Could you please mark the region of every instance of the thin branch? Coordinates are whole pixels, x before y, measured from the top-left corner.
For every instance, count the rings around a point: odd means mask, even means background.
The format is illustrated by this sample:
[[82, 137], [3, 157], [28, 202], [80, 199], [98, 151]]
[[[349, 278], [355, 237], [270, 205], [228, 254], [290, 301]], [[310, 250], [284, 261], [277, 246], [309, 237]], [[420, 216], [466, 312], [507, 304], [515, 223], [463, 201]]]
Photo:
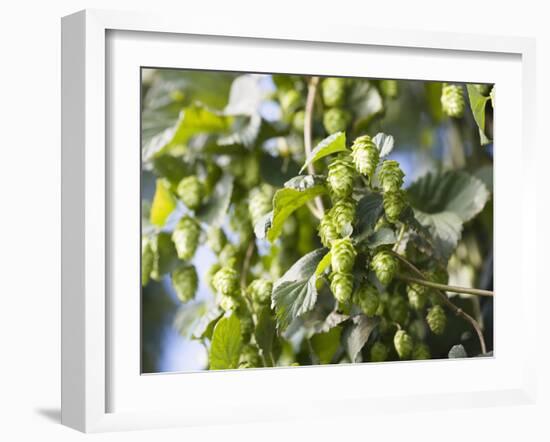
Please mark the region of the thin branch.
[[416, 283], [428, 287], [434, 288], [443, 291], [457, 293], [462, 293], [481, 296], [493, 297], [495, 292], [480, 289], [454, 286], [443, 284], [438, 283], [423, 279], [416, 278], [405, 275], [398, 275], [399, 279], [406, 281]]
[[[476, 332], [479, 340], [482, 354], [487, 353], [485, 341], [480, 326], [475, 319], [459, 308], [452, 303], [444, 292], [440, 290], [436, 290], [436, 293], [444, 304], [457, 316], [459, 316], [469, 322]], [[389, 252], [403, 263], [414, 273], [423, 280], [427, 279], [423, 273], [415, 266], [405, 258], [397, 253], [391, 251]]]
[[[312, 76], [308, 84], [308, 91], [306, 101], [304, 120], [304, 147], [307, 161], [311, 156], [312, 148], [312, 131], [313, 115], [315, 99], [319, 82], [319, 77]], [[325, 211], [322, 199], [319, 195], [314, 200], [318, 211], [323, 217]], [[316, 173], [312, 162], [310, 162], [307, 167], [309, 175], [313, 175]]]
[[402, 224], [399, 232], [397, 240], [392, 249], [395, 252], [397, 252], [400, 244], [403, 238], [405, 231], [405, 224]]

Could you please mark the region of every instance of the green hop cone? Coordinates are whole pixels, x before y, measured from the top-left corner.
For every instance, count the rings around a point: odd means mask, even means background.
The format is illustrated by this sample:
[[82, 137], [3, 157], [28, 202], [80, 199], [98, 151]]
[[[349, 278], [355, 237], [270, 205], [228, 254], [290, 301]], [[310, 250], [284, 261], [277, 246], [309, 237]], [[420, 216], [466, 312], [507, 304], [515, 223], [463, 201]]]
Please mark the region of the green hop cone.
[[259, 278], [252, 281], [248, 287], [247, 291], [253, 302], [259, 305], [265, 305], [270, 303], [273, 286], [272, 282], [263, 278]]
[[345, 199], [341, 199], [337, 201], [330, 210], [329, 214], [333, 222], [337, 232], [341, 235], [354, 223], [356, 212], [356, 205], [355, 201], [351, 198], [347, 198]]
[[350, 273], [333, 272], [331, 275], [331, 290], [336, 300], [341, 303], [346, 303], [350, 300], [353, 289], [353, 275]]
[[388, 352], [388, 348], [382, 342], [376, 341], [378, 342], [375, 342], [370, 350], [370, 361], [373, 362], [383, 362], [387, 360]]
[[212, 292], [216, 292], [216, 290], [213, 284], [213, 279], [215, 274], [221, 269], [221, 265], [219, 263], [215, 263], [211, 265], [207, 271], [204, 276], [205, 280]]
[[184, 178], [180, 181], [177, 187], [177, 193], [182, 202], [191, 210], [197, 209], [200, 205], [204, 196], [204, 186], [201, 182], [197, 176], [193, 175]]
[[442, 307], [438, 305], [434, 305], [428, 312], [426, 318], [428, 325], [430, 329], [434, 334], [438, 335], [442, 335], [445, 329], [447, 320], [446, 315]]
[[375, 273], [379, 281], [386, 287], [392, 280], [396, 273], [398, 269], [398, 262], [388, 251], [382, 250], [375, 255], [371, 262], [371, 268]]
[[178, 257], [183, 260], [190, 260], [194, 255], [198, 245], [200, 234], [200, 227], [196, 220], [186, 215], [181, 218], [172, 234], [172, 239], [176, 248]]
[[335, 222], [329, 211], [327, 212], [320, 221], [318, 230], [319, 234], [322, 244], [326, 247], [330, 247], [333, 241], [339, 237], [339, 231]]
[[148, 283], [150, 276], [152, 270], [154, 265], [154, 253], [149, 239], [145, 237], [142, 238], [141, 259], [141, 266], [142, 284], [144, 287]]
[[403, 184], [404, 173], [399, 166], [399, 162], [392, 160], [386, 160], [382, 162], [382, 163], [378, 172], [378, 179], [381, 186], [384, 192], [388, 192], [395, 191], [399, 190]]
[[244, 342], [249, 342], [251, 338], [252, 334], [254, 330], [254, 324], [251, 313], [245, 303], [240, 303], [240, 301], [235, 311], [235, 312], [240, 321], [241, 331], [241, 336]]
[[172, 283], [179, 300], [183, 303], [186, 303], [194, 298], [198, 285], [198, 278], [196, 270], [193, 265], [186, 265], [184, 264], [175, 269], [172, 273]]
[[305, 123], [305, 111], [301, 110], [295, 113], [293, 117], [292, 124], [293, 128], [297, 131], [299, 132], [303, 132], [304, 131]]
[[418, 343], [420, 344], [415, 345], [413, 350], [412, 357], [415, 360], [426, 360], [431, 358], [430, 350], [429, 349], [427, 345], [422, 343]]
[[239, 307], [239, 303], [237, 299], [234, 297], [221, 294], [219, 294], [218, 297], [218, 303], [221, 309], [226, 312], [233, 311], [234, 311]]
[[239, 368], [254, 368], [263, 366], [257, 345], [249, 344], [242, 347], [241, 354], [239, 361]]
[[463, 94], [462, 86], [451, 84], [444, 83], [442, 88], [441, 97], [441, 103], [443, 111], [448, 116], [457, 118], [462, 116], [465, 108], [465, 104]]
[[214, 253], [219, 254], [223, 249], [227, 243], [227, 238], [222, 228], [215, 226], [209, 229], [207, 233], [207, 239], [206, 243], [211, 249]]
[[369, 284], [364, 284], [359, 287], [354, 294], [353, 300], [355, 304], [359, 306], [364, 313], [368, 316], [376, 316], [379, 306], [380, 300], [377, 289], [373, 286]]
[[413, 348], [413, 341], [411, 337], [403, 330], [399, 330], [395, 333], [393, 343], [398, 355], [400, 359], [407, 359], [411, 355]]
[[302, 100], [299, 92], [294, 89], [289, 89], [284, 91], [279, 94], [279, 102], [284, 114], [289, 115], [293, 113], [301, 104]]
[[399, 296], [395, 296], [391, 298], [389, 305], [389, 315], [392, 321], [399, 324], [403, 325], [406, 323], [409, 316], [409, 310], [407, 301], [403, 297]]
[[351, 119], [351, 114], [344, 109], [336, 107], [333, 108], [331, 108], [324, 112], [323, 119], [323, 125], [325, 129], [328, 134], [332, 134], [340, 131], [344, 132]]
[[238, 294], [239, 286], [239, 281], [238, 274], [236, 270], [230, 267], [223, 267], [213, 276], [213, 285], [217, 292], [225, 296], [235, 296]]
[[323, 80], [321, 84], [321, 88], [323, 100], [324, 104], [328, 107], [341, 106], [343, 105], [345, 99], [346, 85], [346, 79], [330, 77]]
[[328, 169], [327, 182], [333, 199], [342, 199], [347, 198], [353, 193], [353, 185], [355, 176], [355, 172], [352, 161], [348, 155], [340, 155], [328, 165]]
[[343, 273], [350, 273], [353, 267], [357, 253], [353, 244], [350, 238], [336, 239], [332, 242], [331, 255], [331, 264], [333, 271]]
[[428, 297], [428, 295], [426, 287], [416, 283], [411, 283], [407, 285], [407, 294], [409, 303], [413, 309], [417, 310], [422, 310], [426, 304]]
[[356, 169], [361, 174], [367, 176], [370, 181], [374, 174], [379, 161], [379, 150], [372, 140], [369, 135], [364, 135], [355, 139], [351, 147], [352, 151], [351, 155]]
[[395, 223], [399, 218], [403, 210], [406, 206], [406, 201], [405, 192], [402, 190], [393, 191], [384, 193], [383, 200], [384, 210], [387, 218], [389, 222]]
[[249, 206], [248, 206], [250, 218], [252, 222], [252, 225], [255, 225], [264, 215], [272, 210], [272, 198], [271, 191], [267, 185], [261, 185], [263, 186], [254, 188], [250, 191], [249, 198]]
[[237, 247], [231, 243], [228, 242], [223, 248], [219, 254], [218, 257], [220, 264], [224, 266], [233, 267], [237, 264], [238, 256], [239, 253]]
[[388, 80], [381, 80], [379, 84], [381, 93], [387, 98], [393, 98], [397, 97], [398, 93], [398, 82], [395, 80], [386, 79]]

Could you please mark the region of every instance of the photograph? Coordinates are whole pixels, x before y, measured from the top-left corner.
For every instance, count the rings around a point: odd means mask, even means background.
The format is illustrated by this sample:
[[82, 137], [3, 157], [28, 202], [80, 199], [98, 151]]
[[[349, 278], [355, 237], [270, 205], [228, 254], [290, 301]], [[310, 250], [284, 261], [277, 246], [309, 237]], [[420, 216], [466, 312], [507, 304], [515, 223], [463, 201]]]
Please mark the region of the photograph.
[[493, 332], [493, 182], [495, 85], [462, 83], [437, 79], [424, 80], [325, 76], [321, 73], [236, 72], [152, 67], [141, 67], [140, 96], [141, 232], [135, 236], [141, 243], [141, 373], [194, 372], [206, 370], [255, 369], [366, 363], [415, 363], [421, 360], [494, 357]]

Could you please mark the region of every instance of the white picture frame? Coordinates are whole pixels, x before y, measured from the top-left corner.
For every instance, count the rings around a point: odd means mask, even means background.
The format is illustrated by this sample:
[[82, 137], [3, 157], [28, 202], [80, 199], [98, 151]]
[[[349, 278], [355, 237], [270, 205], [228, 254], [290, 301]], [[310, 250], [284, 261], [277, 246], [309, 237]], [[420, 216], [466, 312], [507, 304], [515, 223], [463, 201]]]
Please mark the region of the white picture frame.
[[[532, 403], [536, 392], [533, 339], [536, 323], [527, 320], [528, 305], [536, 305], [533, 269], [525, 258], [535, 251], [535, 229], [528, 228], [535, 221], [536, 193], [529, 185], [515, 186], [500, 177], [519, 164], [526, 181], [535, 161], [532, 106], [535, 99], [535, 42], [527, 38], [482, 36], [333, 26], [329, 31], [310, 24], [294, 30], [258, 22], [235, 28], [228, 22], [214, 22], [196, 17], [184, 25], [175, 17], [105, 11], [87, 10], [62, 18], [62, 423], [85, 432], [256, 421], [337, 414], [363, 415], [378, 411], [396, 412], [411, 409], [433, 409]], [[120, 318], [115, 289], [139, 269], [118, 269], [113, 280], [112, 269], [121, 255], [138, 251], [139, 243], [126, 249], [122, 230], [116, 227], [122, 220], [114, 202], [133, 197], [131, 186], [118, 186], [122, 175], [132, 184], [139, 169], [123, 169], [110, 147], [120, 131], [137, 136], [132, 125], [139, 124], [139, 112], [131, 112], [127, 125], [116, 123], [120, 110], [110, 87], [120, 73], [111, 66], [134, 69], [154, 48], [156, 65], [166, 65], [169, 55], [162, 47], [187, 44], [185, 39], [194, 41], [184, 54], [189, 63], [200, 58], [199, 50], [257, 51], [255, 69], [270, 69], [274, 59], [259, 54], [265, 44], [275, 51], [291, 51], [303, 55], [310, 51], [337, 56], [339, 52], [369, 51], [383, 58], [388, 51], [393, 53], [377, 71], [378, 77], [423, 78], [421, 60], [427, 60], [432, 74], [443, 80], [497, 82], [497, 98], [504, 108], [496, 117], [495, 139], [503, 153], [495, 155], [495, 218], [504, 221], [495, 225], [496, 331], [499, 346], [494, 358], [480, 358], [476, 360], [361, 365], [142, 376], [135, 368], [135, 343], [126, 346], [135, 331], [135, 303], [129, 298], [131, 323]], [[495, 73], [468, 78], [461, 67], [449, 65], [447, 57], [471, 65], [491, 58], [505, 64], [492, 66]], [[440, 380], [427, 392], [398, 383], [404, 372]], [[202, 68], [252, 70], [243, 57], [199, 63]], [[511, 290], [516, 290], [514, 325], [525, 330], [522, 351], [510, 352], [516, 343], [507, 323], [512, 313]], [[345, 395], [313, 390], [320, 380], [342, 378]], [[312, 57], [308, 68], [327, 75], [362, 71], [358, 64], [330, 71]], [[521, 277], [505, 285], [497, 283], [509, 277], [510, 255], [522, 257]], [[457, 381], [447, 390], [444, 380], [460, 374], [483, 373], [479, 383]], [[521, 240], [507, 250], [499, 247], [509, 226], [520, 232]], [[170, 393], [185, 384], [192, 405], [176, 404]], [[521, 201], [522, 209], [505, 217], [505, 201], [498, 194]], [[268, 383], [273, 400], [263, 404], [257, 390]], [[379, 386], [356, 384], [368, 370]], [[304, 72], [307, 57], [298, 57], [294, 69]], [[287, 385], [287, 403], [277, 392]], [[516, 126], [506, 124], [508, 118], [517, 118], [522, 117]], [[407, 57], [408, 63], [399, 67], [400, 58]], [[519, 86], [500, 89], [499, 83]], [[374, 76], [372, 68], [362, 76]], [[213, 396], [221, 390], [227, 397]], [[130, 333], [119, 332], [122, 324]], [[391, 389], [384, 379], [393, 379]], [[299, 398], [301, 390], [308, 399]]]

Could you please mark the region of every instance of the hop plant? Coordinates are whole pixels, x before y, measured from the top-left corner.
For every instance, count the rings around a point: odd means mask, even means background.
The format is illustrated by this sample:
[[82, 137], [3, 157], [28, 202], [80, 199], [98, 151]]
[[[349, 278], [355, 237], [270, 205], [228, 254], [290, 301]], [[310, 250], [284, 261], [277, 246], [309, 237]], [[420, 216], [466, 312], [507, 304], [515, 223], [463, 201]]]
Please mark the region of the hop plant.
[[428, 325], [430, 329], [434, 334], [439, 335], [443, 334], [446, 326], [446, 316], [444, 311], [442, 307], [438, 305], [434, 305], [428, 312], [426, 318]]
[[235, 297], [221, 294], [219, 294], [218, 301], [218, 303], [221, 309], [226, 312], [233, 311], [234, 311], [239, 307], [239, 303], [237, 299]]
[[197, 209], [200, 205], [204, 196], [204, 186], [196, 175], [192, 175], [182, 179], [179, 183], [177, 187], [177, 193], [182, 202], [191, 210]]
[[399, 330], [395, 333], [393, 341], [394, 346], [400, 359], [406, 359], [410, 356], [413, 349], [413, 342], [411, 337], [403, 330]]
[[318, 230], [319, 234], [322, 244], [326, 247], [330, 247], [333, 241], [339, 237], [339, 231], [335, 222], [332, 215], [328, 211], [320, 221]]
[[301, 97], [298, 91], [294, 89], [289, 89], [279, 94], [279, 102], [284, 113], [287, 114], [292, 114], [301, 104]]
[[243, 342], [249, 342], [251, 338], [252, 334], [254, 330], [254, 322], [251, 314], [248, 308], [245, 303], [239, 303], [235, 311], [235, 312], [240, 321], [240, 327], [241, 335]]
[[250, 191], [249, 202], [249, 214], [254, 226], [264, 215], [272, 210], [272, 206], [271, 193], [270, 189], [266, 185], [259, 187], [255, 188]]
[[213, 284], [213, 279], [215, 274], [221, 269], [221, 265], [218, 263], [213, 263], [208, 269], [204, 276], [205, 280], [209, 287], [213, 292], [217, 292]]
[[428, 296], [426, 287], [416, 283], [411, 283], [407, 285], [407, 293], [410, 305], [416, 310], [422, 310], [426, 304]]
[[148, 283], [150, 276], [152, 270], [154, 265], [154, 254], [150, 242], [146, 237], [142, 238], [141, 259], [141, 266], [142, 284], [144, 287]]
[[332, 244], [331, 253], [331, 264], [333, 271], [337, 272], [348, 273], [352, 270], [357, 253], [353, 244], [350, 238], [344, 238], [342, 239], [334, 240]]
[[225, 296], [235, 296], [238, 294], [239, 284], [238, 274], [236, 270], [230, 267], [225, 266], [221, 268], [213, 277], [213, 285], [217, 292]]
[[356, 212], [356, 205], [355, 201], [351, 198], [345, 198], [337, 201], [330, 210], [329, 213], [338, 234], [342, 234], [348, 226], [352, 225], [354, 221]]
[[270, 303], [273, 286], [273, 284], [271, 281], [261, 278], [252, 281], [248, 287], [248, 293], [251, 298], [256, 304], [261, 305], [265, 305]]
[[182, 303], [186, 303], [194, 298], [198, 285], [198, 278], [196, 270], [194, 266], [184, 264], [175, 269], [172, 273], [172, 282], [178, 298]]
[[383, 285], [387, 286], [392, 280], [398, 268], [397, 260], [387, 251], [383, 250], [376, 254], [372, 260], [371, 265], [372, 269], [375, 273], [378, 279]]
[[376, 341], [373, 345], [370, 351], [370, 358], [371, 362], [382, 362], [387, 360], [388, 352], [388, 348], [382, 342]]
[[252, 344], [248, 344], [243, 347], [241, 351], [241, 355], [239, 361], [239, 368], [253, 368], [262, 366], [261, 358], [257, 346]]
[[384, 209], [386, 217], [389, 221], [393, 223], [397, 221], [402, 212], [406, 205], [405, 193], [401, 189], [396, 191], [386, 192], [383, 197], [383, 201]]
[[223, 249], [227, 243], [227, 238], [222, 228], [221, 227], [213, 226], [208, 230], [207, 235], [207, 245], [211, 248], [214, 253], [219, 254]]
[[389, 306], [389, 315], [392, 321], [401, 324], [405, 324], [407, 320], [409, 315], [409, 311], [408, 306], [406, 301], [403, 297], [399, 296], [395, 296], [391, 298]]
[[341, 199], [347, 198], [352, 194], [355, 175], [355, 171], [351, 159], [346, 155], [341, 155], [331, 162], [328, 167], [327, 183], [334, 199]]
[[388, 192], [395, 191], [399, 190], [403, 184], [404, 173], [399, 166], [399, 162], [392, 160], [386, 160], [382, 162], [382, 163], [378, 172], [378, 179], [381, 186], [384, 192]]
[[323, 118], [323, 125], [325, 129], [328, 134], [332, 134], [341, 131], [345, 131], [348, 124], [351, 118], [350, 113], [344, 109], [338, 107], [334, 107], [329, 109], [324, 113]]
[[238, 250], [236, 246], [231, 243], [227, 243], [223, 248], [219, 254], [218, 257], [220, 264], [224, 266], [233, 267], [236, 265], [238, 257]]
[[353, 288], [353, 275], [350, 273], [336, 272], [331, 273], [331, 290], [333, 294], [337, 301], [341, 303], [347, 303], [350, 299], [352, 294]]
[[395, 80], [386, 79], [388, 80], [381, 80], [380, 83], [380, 89], [383, 95], [388, 98], [393, 98], [397, 97], [398, 93], [398, 82]]
[[418, 343], [420, 344], [415, 345], [413, 351], [412, 358], [415, 360], [426, 360], [431, 358], [431, 355], [429, 349], [427, 345], [422, 343]]
[[342, 106], [344, 102], [345, 98], [346, 86], [346, 79], [342, 78], [329, 77], [323, 80], [321, 84], [322, 95], [324, 104], [329, 107], [333, 107]]
[[364, 313], [368, 316], [375, 316], [378, 310], [380, 302], [377, 289], [373, 286], [369, 284], [364, 284], [359, 287], [354, 294], [354, 303], [359, 306]]
[[251, 236], [253, 230], [251, 222], [249, 215], [249, 211], [246, 199], [239, 202], [234, 204], [232, 217], [231, 215], [230, 220], [230, 226], [233, 231], [239, 235], [242, 241]]
[[355, 139], [351, 147], [352, 151], [351, 155], [356, 169], [359, 173], [367, 176], [369, 180], [371, 180], [375, 172], [379, 159], [379, 150], [372, 140], [369, 135], [364, 135]]
[[183, 260], [190, 260], [194, 255], [198, 245], [200, 234], [200, 227], [197, 221], [189, 216], [185, 215], [180, 220], [172, 234], [172, 239], [175, 245], [178, 257]]
[[461, 117], [464, 112], [465, 104], [463, 95], [462, 86], [451, 84], [445, 83], [442, 88], [441, 97], [441, 103], [444, 113], [451, 117]]

